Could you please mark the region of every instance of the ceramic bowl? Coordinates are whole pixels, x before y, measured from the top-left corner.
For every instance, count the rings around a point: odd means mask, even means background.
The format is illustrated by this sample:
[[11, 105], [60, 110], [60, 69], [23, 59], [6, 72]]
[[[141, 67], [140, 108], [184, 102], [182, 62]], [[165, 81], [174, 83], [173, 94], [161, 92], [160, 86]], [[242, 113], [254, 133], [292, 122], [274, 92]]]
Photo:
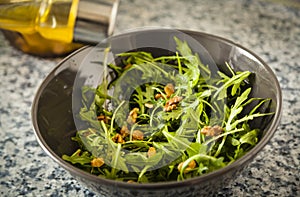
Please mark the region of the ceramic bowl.
[[[39, 88], [33, 102], [32, 111], [32, 119], [38, 142], [43, 149], [51, 158], [72, 175], [80, 182], [95, 192], [105, 196], [151, 196], [156, 197], [161, 196], [165, 197], [184, 196], [208, 196], [229, 185], [255, 157], [271, 139], [279, 123], [282, 107], [282, 97], [280, 87], [275, 75], [267, 64], [259, 57], [249, 50], [229, 40], [216, 36], [204, 33], [192, 31], [178, 30], [201, 44], [208, 52], [217, 65], [223, 65], [225, 61], [230, 62], [234, 65], [234, 69], [242, 71], [247, 70], [255, 73], [255, 79], [252, 83], [253, 89], [253, 96], [272, 99], [271, 109], [274, 113], [260, 129], [263, 133], [261, 139], [258, 144], [245, 155], [231, 164], [225, 167], [210, 173], [183, 181], [181, 181], [140, 184], [134, 184], [101, 178], [83, 171], [70, 164], [61, 158], [63, 154], [71, 155], [77, 148], [77, 144], [70, 139], [75, 135], [76, 129], [73, 113], [74, 107], [72, 107], [73, 100], [73, 96], [77, 94], [74, 85], [77, 74], [81, 64], [85, 59], [87, 55], [91, 53], [94, 47], [85, 47], [78, 50], [60, 62], [57, 66], [45, 79]], [[111, 38], [112, 42], [121, 46], [122, 49], [126, 50], [134, 47], [139, 40], [145, 40], [149, 35], [163, 38], [156, 43], [164, 42], [169, 35], [169, 30], [161, 29], [154, 29], [150, 30], [141, 30], [124, 33]], [[83, 82], [87, 79], [82, 78]]]

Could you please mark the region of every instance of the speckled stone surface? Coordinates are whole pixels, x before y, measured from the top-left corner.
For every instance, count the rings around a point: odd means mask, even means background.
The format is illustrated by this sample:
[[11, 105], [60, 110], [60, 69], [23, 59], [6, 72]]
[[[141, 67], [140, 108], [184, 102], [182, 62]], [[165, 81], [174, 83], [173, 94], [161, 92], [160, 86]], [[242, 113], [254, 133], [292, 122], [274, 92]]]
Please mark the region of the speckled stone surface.
[[[288, 196], [293, 197], [300, 196], [300, 58], [300, 0], [294, 0], [281, 1], [277, 0], [213, 0], [176, 0], [154, 0], [150, 1], [130, 0], [122, 0], [119, 9], [116, 26], [116, 34], [128, 29], [146, 26], [165, 27], [171, 27], [201, 31], [221, 36], [234, 41], [250, 49], [268, 63], [278, 77], [283, 93], [283, 114], [281, 123], [271, 141], [256, 158], [231, 185], [220, 191], [216, 196]], [[45, 77], [61, 59], [45, 59], [31, 56], [18, 51], [11, 47], [0, 33], [0, 196], [98, 196], [81, 185], [46, 155], [37, 143], [31, 123], [31, 106], [34, 95], [39, 85]]]

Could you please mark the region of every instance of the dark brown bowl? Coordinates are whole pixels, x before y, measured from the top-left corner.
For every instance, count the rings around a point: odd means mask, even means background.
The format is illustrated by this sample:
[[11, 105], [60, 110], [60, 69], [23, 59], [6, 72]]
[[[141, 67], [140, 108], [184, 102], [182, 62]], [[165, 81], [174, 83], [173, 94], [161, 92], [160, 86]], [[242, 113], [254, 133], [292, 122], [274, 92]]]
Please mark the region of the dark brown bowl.
[[[260, 58], [250, 51], [235, 43], [220, 37], [199, 32], [189, 31], [180, 31], [199, 41], [210, 54], [217, 65], [222, 65], [225, 61], [230, 62], [234, 65], [236, 70], [248, 70], [255, 73], [255, 79], [253, 82], [253, 96], [272, 99], [271, 111], [275, 112], [266, 125], [262, 128], [263, 134], [261, 139], [258, 144], [245, 155], [233, 163], [219, 170], [194, 178], [178, 182], [166, 182], [142, 184], [132, 184], [124, 182], [110, 180], [101, 178], [83, 171], [64, 161], [61, 157], [64, 154], [70, 154], [76, 150], [77, 146], [70, 138], [75, 135], [76, 129], [73, 116], [72, 97], [77, 92], [73, 88], [75, 79], [80, 65], [83, 60], [92, 49], [92, 47], [85, 47], [80, 49], [63, 60], [58, 65], [46, 78], [38, 90], [33, 103], [32, 110], [32, 119], [38, 142], [47, 154], [62, 167], [73, 175], [78, 180], [94, 191], [105, 196], [165, 196], [205, 196], [210, 195], [227, 185], [239, 175], [241, 171], [247, 166], [269, 141], [273, 135], [279, 123], [282, 107], [282, 96], [280, 87], [276, 77], [268, 65], [265, 64]], [[160, 29], [154, 29], [150, 30], [143, 30], [121, 34], [113, 37], [112, 41], [121, 44], [126, 49], [136, 42], [137, 39], [142, 39], [149, 35], [167, 35], [170, 30]]]

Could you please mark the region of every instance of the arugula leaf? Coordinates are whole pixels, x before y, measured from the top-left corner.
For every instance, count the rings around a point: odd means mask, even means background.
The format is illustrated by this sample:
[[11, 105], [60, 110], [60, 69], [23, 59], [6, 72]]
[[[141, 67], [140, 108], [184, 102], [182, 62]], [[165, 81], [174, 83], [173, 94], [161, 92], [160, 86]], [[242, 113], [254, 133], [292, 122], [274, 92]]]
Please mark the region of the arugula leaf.
[[251, 145], [253, 146], [257, 144], [258, 140], [257, 135], [258, 137], [258, 132], [255, 128], [254, 130], [248, 132], [242, 136], [241, 137], [239, 140], [241, 144], [242, 144], [246, 143]]
[[232, 125], [232, 121], [237, 117], [237, 115], [241, 113], [243, 109], [242, 103], [247, 99], [250, 92], [251, 92], [251, 88], [248, 88], [248, 89], [244, 91], [241, 95], [242, 96], [237, 97], [237, 98], [232, 108], [226, 124], [226, 130], [229, 131], [233, 129], [236, 124]]
[[[236, 86], [235, 87], [233, 91], [232, 89], [231, 96], [233, 96], [236, 94], [236, 90], [241, 84], [244, 80], [248, 78], [251, 73], [250, 71], [245, 71], [238, 74], [237, 74], [230, 78], [226, 77], [225, 79], [227, 80], [222, 80], [220, 81], [225, 83], [220, 87], [218, 89], [215, 93], [213, 98], [217, 98], [218, 100], [223, 99], [227, 97], [227, 89], [232, 86]], [[221, 77], [223, 76], [225, 75], [221, 75]], [[218, 73], [220, 73], [219, 71]]]
[[184, 75], [185, 76], [188, 78], [191, 84], [191, 87], [193, 87], [197, 84], [200, 77], [200, 70], [198, 65], [201, 64], [198, 56], [193, 55], [191, 50], [188, 45], [185, 41], [183, 42], [176, 37], [174, 37], [174, 39], [177, 45], [177, 49], [180, 53], [182, 56], [186, 57], [186, 61], [182, 61], [188, 69], [187, 70]]
[[72, 163], [73, 164], [79, 164], [85, 166], [85, 165], [89, 165], [91, 163], [92, 159], [92, 158], [86, 150], [85, 152], [81, 153], [82, 152], [79, 148], [77, 151], [70, 156], [64, 155], [62, 157], [63, 159]]
[[192, 147], [189, 147], [190, 141], [188, 139], [175, 135], [177, 136], [174, 136], [167, 131], [167, 129], [163, 130], [162, 132], [167, 139], [169, 143], [173, 145], [176, 148], [173, 150], [185, 150], [187, 149]]

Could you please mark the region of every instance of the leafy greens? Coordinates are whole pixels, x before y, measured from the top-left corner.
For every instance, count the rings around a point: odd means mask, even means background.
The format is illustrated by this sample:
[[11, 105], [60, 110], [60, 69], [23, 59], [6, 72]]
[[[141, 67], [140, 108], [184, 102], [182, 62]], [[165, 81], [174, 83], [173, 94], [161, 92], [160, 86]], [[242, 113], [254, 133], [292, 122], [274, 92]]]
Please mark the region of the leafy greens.
[[[208, 173], [221, 168], [235, 161], [241, 157], [258, 143], [261, 133], [259, 129], [250, 124], [253, 119], [260, 118], [271, 115], [268, 108], [271, 99], [257, 98], [251, 98], [251, 85], [248, 78], [254, 74], [249, 71], [239, 71], [235, 72], [227, 62], [215, 76], [209, 66], [202, 63], [197, 53], [193, 53], [187, 42], [174, 37], [178, 50], [175, 55], [157, 57], [153, 57], [151, 53], [143, 51], [126, 52], [118, 55], [123, 61], [123, 65], [107, 65], [115, 74], [116, 78], [108, 84], [106, 80], [95, 89], [83, 86], [82, 95], [82, 107], [79, 114], [80, 118], [88, 123], [87, 128], [76, 132], [76, 136], [71, 139], [77, 142], [80, 148], [70, 156], [62, 155], [63, 159], [84, 170], [101, 177], [123, 181], [140, 183], [182, 180]], [[109, 90], [113, 90], [113, 95], [108, 95]], [[91, 92], [95, 94], [92, 97], [88, 96]], [[139, 84], [136, 79], [138, 75]]]

